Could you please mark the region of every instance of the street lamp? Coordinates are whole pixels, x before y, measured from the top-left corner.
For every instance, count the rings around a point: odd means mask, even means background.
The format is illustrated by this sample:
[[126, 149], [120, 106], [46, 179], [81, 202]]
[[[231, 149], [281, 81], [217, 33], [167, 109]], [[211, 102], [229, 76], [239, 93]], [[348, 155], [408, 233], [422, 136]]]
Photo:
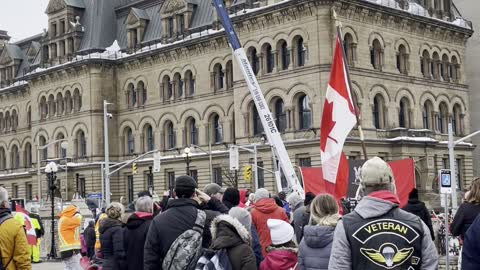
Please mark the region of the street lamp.
[[51, 259], [56, 259], [55, 236], [55, 215], [54, 211], [55, 209], [54, 196], [54, 192], [57, 188], [55, 185], [56, 178], [56, 174], [58, 170], [58, 168], [55, 162], [51, 162], [46, 165], [45, 171], [47, 174], [49, 188], [50, 192], [51, 202], [51, 247], [50, 252], [47, 256]]
[[[37, 192], [38, 198], [40, 201], [42, 197], [41, 178], [41, 168], [40, 151], [46, 149], [51, 145], [56, 143], [61, 142], [60, 146], [61, 148], [66, 150], [68, 148], [68, 144], [67, 139], [58, 139], [42, 146], [38, 145], [37, 146], [37, 183], [38, 187]], [[67, 162], [68, 164], [68, 160], [67, 158]], [[68, 187], [68, 183], [67, 181], [67, 185]], [[47, 157], [44, 158], [47, 159]]]
[[[109, 168], [110, 170], [109, 159], [109, 145], [108, 124], [108, 119], [112, 119], [113, 117], [112, 113], [108, 113], [107, 109], [108, 105], [112, 104], [113, 103], [108, 103], [105, 99], [103, 102], [103, 107], [104, 129], [104, 165], [105, 163], [104, 168], [103, 174], [104, 172], [105, 186], [105, 201], [107, 205], [110, 204], [110, 175]], [[104, 184], [103, 182], [102, 185]]]
[[191, 149], [188, 147], [186, 147], [183, 152], [182, 155], [186, 163], [186, 165], [187, 175], [190, 176], [190, 161], [192, 154]]

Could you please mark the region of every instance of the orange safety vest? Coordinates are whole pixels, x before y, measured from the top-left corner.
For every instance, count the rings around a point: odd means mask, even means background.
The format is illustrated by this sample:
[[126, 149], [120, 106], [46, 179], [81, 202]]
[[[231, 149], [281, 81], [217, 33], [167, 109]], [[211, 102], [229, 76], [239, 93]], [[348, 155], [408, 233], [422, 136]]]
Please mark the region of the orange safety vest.
[[100, 239], [100, 234], [99, 229], [101, 220], [102, 220], [108, 216], [104, 213], [101, 213], [97, 221], [95, 226], [96, 240], [95, 245], [95, 249], [98, 250], [101, 248]]

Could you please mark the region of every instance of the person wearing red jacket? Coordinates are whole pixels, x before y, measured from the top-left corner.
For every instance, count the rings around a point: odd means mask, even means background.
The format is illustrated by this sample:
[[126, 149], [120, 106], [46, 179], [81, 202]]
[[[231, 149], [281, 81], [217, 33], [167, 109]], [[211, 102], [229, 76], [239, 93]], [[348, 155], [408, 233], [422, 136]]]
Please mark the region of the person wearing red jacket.
[[294, 229], [289, 223], [282, 220], [274, 219], [268, 219], [267, 224], [271, 234], [272, 244], [267, 249], [268, 254], [267, 255], [260, 265], [259, 270], [293, 270], [297, 269], [298, 259], [297, 255], [298, 249], [293, 240], [294, 238]]
[[257, 230], [260, 241], [260, 244], [262, 248], [262, 255], [265, 257], [267, 253], [266, 248], [272, 244], [270, 232], [267, 223], [267, 219], [275, 219], [282, 220], [289, 223], [288, 217], [283, 209], [276, 204], [274, 199], [270, 198], [269, 191], [263, 188], [259, 188], [255, 193], [255, 206], [251, 212], [252, 222]]

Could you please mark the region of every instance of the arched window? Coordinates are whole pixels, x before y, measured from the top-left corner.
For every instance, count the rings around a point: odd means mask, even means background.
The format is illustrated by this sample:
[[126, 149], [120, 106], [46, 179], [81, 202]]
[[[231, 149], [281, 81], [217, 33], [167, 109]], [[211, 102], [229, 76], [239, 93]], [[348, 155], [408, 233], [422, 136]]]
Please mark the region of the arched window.
[[162, 84], [162, 88], [164, 99], [164, 101], [171, 100], [173, 97], [173, 85], [168, 75], [167, 75], [163, 77]]
[[286, 129], [286, 114], [283, 101], [281, 98], [277, 98], [274, 103], [274, 109], [275, 121], [277, 128], [279, 132], [284, 132]]
[[56, 155], [58, 158], [66, 158], [67, 152], [67, 150], [62, 148], [61, 145], [62, 141], [59, 141], [65, 139], [64, 135], [61, 133], [59, 133], [56, 138], [59, 142], [58, 141], [55, 145]]
[[385, 109], [386, 111], [385, 104], [383, 97], [379, 94], [378, 94], [374, 97], [373, 112], [373, 116], [374, 124], [375, 128], [379, 129], [383, 129], [385, 128], [386, 118]]
[[134, 154], [135, 152], [135, 142], [132, 129], [130, 127], [126, 127], [125, 132], [124, 131], [126, 142], [125, 141], [126, 149], [125, 153], [128, 155]]
[[[41, 161], [46, 161], [48, 158], [48, 149], [47, 147], [43, 148], [46, 145], [46, 141], [45, 137], [41, 136], [39, 138], [39, 146], [42, 147], [43, 149], [41, 157], [40, 156]], [[38, 160], [37, 162], [39, 162]]]
[[256, 48], [252, 47], [251, 46], [248, 50], [248, 57], [253, 71], [255, 75], [257, 75], [259, 71], [260, 68], [259, 57], [258, 57]]
[[234, 84], [233, 77], [233, 64], [231, 60], [229, 60], [226, 65], [226, 75], [227, 87], [228, 89], [232, 89], [233, 87], [233, 82]]
[[449, 59], [448, 55], [444, 54], [442, 57], [441, 70], [441, 74], [443, 82], [444, 81], [450, 81], [449, 74], [449, 65], [450, 67]]
[[176, 147], [176, 136], [173, 123], [171, 121], [167, 121], [165, 124], [165, 142], [166, 149], [172, 149]]
[[400, 100], [399, 117], [399, 127], [406, 128], [410, 128], [410, 103], [408, 99], [407, 98], [403, 98]]
[[455, 104], [453, 108], [452, 124], [452, 128], [455, 135], [463, 135], [462, 116], [461, 108], [459, 104]]
[[175, 73], [173, 79], [174, 86], [175, 90], [176, 98], [180, 98], [183, 97], [184, 91], [184, 86], [182, 78], [181, 80], [181, 76], [179, 73]]
[[139, 105], [145, 105], [145, 104], [147, 100], [147, 89], [146, 89], [143, 81], [139, 81], [137, 85], [137, 91], [140, 99], [139, 103], [141, 104]]
[[213, 143], [221, 143], [223, 140], [223, 130], [222, 126], [220, 122], [220, 118], [218, 114], [215, 114], [211, 116], [211, 118], [210, 125], [212, 129], [212, 133]]
[[6, 125], [5, 129], [6, 131], [10, 131], [11, 129], [11, 118], [10, 113], [8, 110], [5, 114], [5, 125]]
[[353, 66], [356, 59], [356, 44], [354, 41], [353, 37], [350, 33], [346, 33], [344, 39], [344, 48], [346, 56], [346, 60], [348, 64], [348, 65]]
[[74, 110], [75, 112], [79, 112], [81, 110], [82, 106], [82, 97], [78, 88], [77, 87], [74, 91], [73, 97], [74, 101]]
[[458, 82], [460, 77], [460, 66], [456, 56], [453, 56], [452, 59], [451, 63], [450, 76], [452, 81], [454, 82]]
[[48, 100], [48, 113], [49, 117], [51, 117], [55, 116], [56, 112], [56, 108], [55, 99], [53, 95], [54, 94], [50, 94]]
[[42, 96], [40, 100], [39, 109], [41, 119], [45, 119], [48, 113], [48, 108], [46, 98], [45, 96]]
[[224, 75], [223, 68], [221, 64], [217, 63], [214, 67], [213, 76], [214, 90], [220, 90], [224, 88]]
[[144, 150], [145, 152], [152, 151], [155, 149], [154, 140], [154, 135], [152, 126], [150, 124], [146, 124], [144, 128], [144, 146], [145, 144]]
[[65, 109], [67, 114], [71, 113], [73, 109], [73, 100], [70, 91], [66, 91], [65, 96]]
[[12, 169], [16, 169], [20, 167], [20, 159], [18, 149], [19, 148], [15, 145], [13, 145], [11, 151], [11, 167]]
[[431, 101], [428, 100], [424, 103], [422, 112], [423, 124], [424, 129], [434, 130], [433, 129], [433, 105]]
[[3, 113], [0, 112], [0, 131], [3, 132], [5, 131], [5, 119]]
[[189, 96], [193, 96], [195, 93], [195, 79], [192, 72], [189, 69], [185, 74], [185, 80], [186, 94]]
[[251, 108], [252, 116], [252, 121], [253, 135], [256, 136], [261, 135], [264, 131], [258, 111], [254, 103], [252, 102]]
[[6, 157], [7, 159], [5, 149], [2, 147], [0, 147], [0, 170], [6, 170]]
[[[27, 109], [27, 126], [30, 127], [31, 127], [32, 118], [31, 113], [31, 107], [30, 105]], [[1, 126], [0, 129], [1, 131]]]
[[59, 115], [63, 115], [65, 111], [64, 104], [64, 100], [61, 92], [56, 95], [56, 100], [57, 114]]
[[14, 109], [12, 112], [12, 117], [11, 115], [12, 121], [12, 130], [15, 131], [17, 129], [18, 125], [18, 115], [16, 110]]
[[197, 145], [198, 143], [198, 130], [196, 126], [196, 120], [192, 117], [191, 117], [187, 120], [186, 125], [187, 146], [188, 145], [194, 144]]
[[267, 43], [263, 47], [263, 51], [265, 62], [264, 66], [266, 67], [265, 72], [266, 73], [272, 73], [274, 69], [275, 63], [273, 50], [271, 45]]
[[438, 53], [436, 52], [435, 51], [432, 57], [432, 64], [431, 62], [432, 70], [432, 74], [434, 79], [436, 80], [440, 80], [440, 65], [441, 67], [440, 57]]
[[308, 96], [303, 94], [299, 97], [298, 102], [299, 123], [299, 130], [303, 130], [311, 128], [312, 116], [312, 112], [309, 98]]
[[137, 96], [136, 92], [134, 88], [134, 84], [133, 83], [129, 83], [127, 87], [127, 103], [129, 108], [133, 108], [136, 104], [137, 100]]
[[426, 50], [424, 50], [421, 59], [421, 69], [422, 75], [426, 78], [431, 78], [431, 61], [429, 52]]
[[297, 67], [301, 67], [305, 65], [306, 59], [306, 49], [304, 45], [304, 41], [303, 37], [299, 36], [298, 36], [294, 38], [295, 54], [296, 65]]
[[87, 156], [87, 145], [86, 141], [85, 134], [82, 130], [79, 130], [77, 133], [76, 140], [77, 144], [76, 147], [77, 157], [79, 158], [83, 158]]
[[32, 167], [32, 147], [30, 143], [28, 143], [25, 145], [24, 154], [24, 164], [26, 168], [28, 168]]
[[383, 62], [383, 48], [379, 40], [377, 39], [375, 39], [372, 44], [370, 51], [371, 57], [371, 63], [374, 69], [377, 70], [382, 70]]
[[402, 74], [408, 74], [408, 55], [406, 47], [402, 44], [401, 44], [398, 49], [397, 56], [397, 67], [398, 71]]
[[442, 133], [443, 134], [445, 134], [449, 131], [447, 130], [448, 124], [448, 107], [446, 103], [445, 102], [441, 102], [439, 106], [438, 121], [438, 131]]
[[290, 57], [291, 59], [290, 52], [287, 42], [285, 40], [281, 40], [279, 43], [278, 48], [279, 46], [280, 56], [281, 68], [282, 70], [286, 70], [289, 68], [290, 62]]

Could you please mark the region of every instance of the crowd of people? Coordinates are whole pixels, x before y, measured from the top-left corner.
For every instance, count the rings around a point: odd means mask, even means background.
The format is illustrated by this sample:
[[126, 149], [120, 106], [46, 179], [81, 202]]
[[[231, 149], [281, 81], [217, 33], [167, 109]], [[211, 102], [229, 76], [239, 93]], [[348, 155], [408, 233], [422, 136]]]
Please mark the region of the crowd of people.
[[[67, 206], [59, 215], [58, 227], [60, 256], [67, 270], [79, 270], [97, 262], [100, 257], [103, 270], [187, 270], [191, 269], [274, 270], [316, 270], [410, 269], [431, 270], [438, 269], [438, 254], [433, 241], [435, 237], [427, 208], [419, 199], [417, 189], [412, 190], [407, 204], [402, 210], [397, 196], [392, 172], [388, 164], [379, 158], [373, 158], [365, 163], [361, 170], [360, 194], [362, 198], [351, 213], [343, 213], [341, 205], [333, 196], [325, 193], [316, 195], [307, 192], [304, 197], [296, 193], [286, 194], [282, 192], [273, 196], [265, 187], [252, 192], [231, 187], [225, 189], [213, 183], [200, 190], [195, 180], [189, 176], [181, 176], [175, 179], [174, 196], [166, 196], [161, 203], [156, 203], [149, 192], [140, 192], [132, 207], [133, 211], [126, 210], [122, 204], [114, 202], [107, 206], [95, 221], [90, 221], [81, 235], [82, 217], [74, 205]], [[462, 270], [480, 269], [480, 217], [480, 179], [475, 179], [454, 219], [451, 229], [453, 235], [459, 235], [464, 241]], [[23, 270], [31, 269], [26, 237], [21, 225], [12, 218], [8, 209], [8, 195], [6, 190], [0, 187], [0, 250], [4, 270]], [[84, 240], [83, 258], [80, 238]]]

